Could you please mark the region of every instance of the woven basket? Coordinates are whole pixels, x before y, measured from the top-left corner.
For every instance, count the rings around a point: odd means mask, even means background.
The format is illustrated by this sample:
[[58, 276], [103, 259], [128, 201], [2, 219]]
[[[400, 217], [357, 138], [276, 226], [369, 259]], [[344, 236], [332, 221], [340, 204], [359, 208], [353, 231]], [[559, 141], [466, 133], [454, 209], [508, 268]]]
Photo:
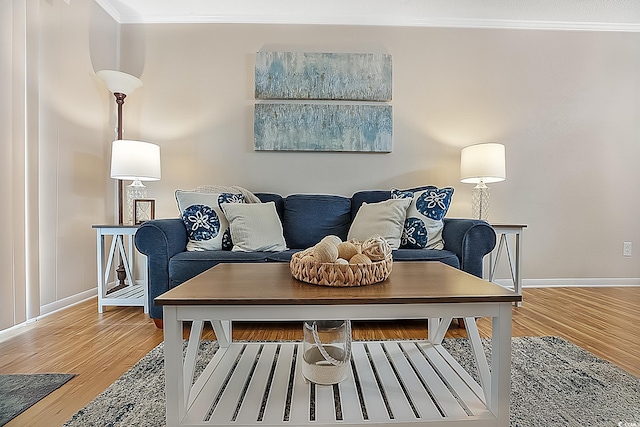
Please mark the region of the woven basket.
[[323, 263], [311, 263], [301, 261], [304, 252], [297, 252], [292, 257], [290, 263], [290, 269], [294, 278], [307, 283], [318, 285], [337, 287], [341, 287], [364, 286], [384, 281], [388, 277], [392, 270], [393, 259], [390, 253], [384, 260], [375, 262], [371, 264], [345, 264]]

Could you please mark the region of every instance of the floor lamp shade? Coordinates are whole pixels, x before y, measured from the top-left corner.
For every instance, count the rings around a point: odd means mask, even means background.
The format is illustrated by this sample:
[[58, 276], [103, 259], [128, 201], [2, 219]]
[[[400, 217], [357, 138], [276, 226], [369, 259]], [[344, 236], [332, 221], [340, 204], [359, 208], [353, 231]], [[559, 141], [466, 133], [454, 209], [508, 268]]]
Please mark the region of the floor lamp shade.
[[461, 182], [477, 184], [473, 189], [472, 198], [472, 214], [474, 218], [488, 220], [489, 202], [489, 188], [485, 185], [488, 183], [493, 183], [502, 181], [506, 179], [505, 151], [504, 145], [497, 143], [483, 143], [469, 146], [462, 149], [461, 154]]
[[102, 70], [95, 73], [99, 78], [104, 81], [108, 88], [113, 93], [121, 93], [127, 95], [131, 94], [136, 89], [143, 85], [142, 81], [136, 77], [129, 74], [114, 70]]

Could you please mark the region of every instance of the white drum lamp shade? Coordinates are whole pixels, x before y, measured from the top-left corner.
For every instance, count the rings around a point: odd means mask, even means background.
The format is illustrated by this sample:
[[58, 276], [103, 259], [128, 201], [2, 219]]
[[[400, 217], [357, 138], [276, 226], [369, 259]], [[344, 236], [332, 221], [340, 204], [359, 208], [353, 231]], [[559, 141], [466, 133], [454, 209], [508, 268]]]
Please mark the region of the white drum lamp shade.
[[495, 143], [483, 143], [469, 146], [462, 149], [461, 154], [461, 182], [477, 184], [473, 189], [472, 198], [472, 214], [475, 219], [488, 220], [489, 204], [489, 188], [485, 185], [506, 180], [505, 147], [503, 144]]
[[497, 143], [483, 143], [469, 146], [462, 149], [461, 154], [461, 182], [466, 183], [472, 183], [476, 184], [482, 181], [485, 183], [492, 183], [506, 180], [505, 151], [505, 145]]
[[130, 140], [114, 140], [112, 147], [111, 170], [111, 178], [123, 180], [142, 181], [155, 181], [161, 179], [161, 172], [160, 149], [158, 145], [146, 142]]
[[142, 183], [142, 181], [156, 181], [161, 179], [160, 147], [155, 144], [140, 141], [128, 140], [114, 140], [112, 147], [111, 170], [111, 178], [121, 180], [129, 180], [134, 181], [126, 188], [127, 200], [126, 199], [129, 222], [133, 224], [134, 216], [134, 199], [147, 199], [147, 189]]

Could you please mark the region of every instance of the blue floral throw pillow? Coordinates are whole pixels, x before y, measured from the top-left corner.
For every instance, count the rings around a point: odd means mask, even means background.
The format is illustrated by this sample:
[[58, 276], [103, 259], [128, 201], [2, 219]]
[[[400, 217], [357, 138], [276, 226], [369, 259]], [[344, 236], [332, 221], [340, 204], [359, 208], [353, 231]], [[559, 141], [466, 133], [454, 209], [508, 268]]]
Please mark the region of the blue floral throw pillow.
[[443, 219], [449, 208], [454, 190], [452, 187], [440, 188], [429, 186], [414, 190], [391, 190], [392, 198], [398, 199], [405, 198], [413, 198], [408, 209], [401, 241], [401, 248], [419, 249], [423, 248], [430, 249], [444, 249], [444, 241], [441, 233], [444, 226]]
[[175, 194], [181, 217], [186, 228], [188, 237], [187, 250], [192, 251], [219, 250], [231, 250], [233, 246], [228, 222], [220, 205], [224, 203], [244, 203], [244, 198], [242, 194], [222, 193], [206, 193], [177, 190]]

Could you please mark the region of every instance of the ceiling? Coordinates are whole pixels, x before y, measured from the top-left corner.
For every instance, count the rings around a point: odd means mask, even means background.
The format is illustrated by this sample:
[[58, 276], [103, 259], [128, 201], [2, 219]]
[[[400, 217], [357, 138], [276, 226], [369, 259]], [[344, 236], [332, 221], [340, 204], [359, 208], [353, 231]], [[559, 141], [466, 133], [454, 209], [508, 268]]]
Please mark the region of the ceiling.
[[290, 24], [371, 25], [456, 27], [475, 28], [521, 28], [640, 32], [640, 1], [636, 0], [322, 0], [318, 1], [302, 0], [96, 0], [117, 22], [125, 24], [132, 23], [265, 23]]

